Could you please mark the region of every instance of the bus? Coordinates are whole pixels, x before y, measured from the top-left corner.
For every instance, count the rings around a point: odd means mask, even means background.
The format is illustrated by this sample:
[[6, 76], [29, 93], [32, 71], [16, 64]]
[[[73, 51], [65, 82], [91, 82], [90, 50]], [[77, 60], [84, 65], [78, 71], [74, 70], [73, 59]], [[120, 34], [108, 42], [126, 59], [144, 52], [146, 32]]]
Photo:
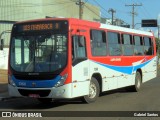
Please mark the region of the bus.
[[154, 36], [152, 32], [148, 32], [132, 29], [109, 25], [73, 18], [46, 18], [42, 19], [32, 20], [15, 23], [13, 26], [11, 34], [8, 70], [9, 77], [8, 78], [8, 88], [10, 96], [19, 97], [30, 97], [38, 99], [41, 102], [49, 102], [60, 99], [82, 98], [83, 101], [87, 103], [95, 102], [101, 93], [107, 91], [125, 87], [128, 89], [136, 92], [140, 90], [142, 83], [151, 80], [157, 76], [156, 51], [156, 45]]

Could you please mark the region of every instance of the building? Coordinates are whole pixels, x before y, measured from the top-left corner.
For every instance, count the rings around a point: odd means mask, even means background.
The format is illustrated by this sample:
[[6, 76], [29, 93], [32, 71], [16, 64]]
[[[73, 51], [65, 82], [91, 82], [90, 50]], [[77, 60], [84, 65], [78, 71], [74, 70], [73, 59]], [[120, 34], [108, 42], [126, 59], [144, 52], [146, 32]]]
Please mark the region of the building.
[[[1, 0], [0, 3], [0, 33], [1, 33], [6, 30], [11, 30], [11, 28], [14, 22], [19, 21], [28, 20], [32, 19], [45, 18], [46, 16], [55, 17], [68, 17], [79, 18], [79, 7], [76, 3], [77, 0], [35, 0]], [[100, 14], [100, 10], [98, 7], [85, 3], [85, 5], [83, 8], [83, 19], [90, 20], [99, 19]], [[8, 37], [7, 40], [5, 38], [5, 45], [7, 45], [9, 44]], [[2, 36], [2, 37], [6, 37], [7, 36]]]
[[[77, 0], [0, 0], [0, 39], [4, 39], [4, 44], [6, 48], [5, 47], [4, 51], [0, 51], [0, 61], [1, 61], [0, 65], [0, 69], [3, 68], [7, 69], [7, 64], [6, 62], [8, 58], [8, 48], [10, 39], [10, 35], [8, 32], [3, 34], [3, 36], [1, 33], [7, 30], [11, 30], [13, 23], [19, 21], [29, 20], [34, 19], [45, 18], [46, 16], [53, 17], [68, 17], [79, 18], [79, 6], [75, 3], [77, 3]], [[100, 19], [100, 8], [97, 7], [87, 3], [86, 2], [83, 6], [83, 19], [89, 20]]]
[[[113, 25], [119, 26], [126, 27], [130, 28], [130, 25], [124, 22], [123, 20], [119, 19], [114, 19], [113, 21]], [[111, 26], [112, 22], [112, 19], [110, 18], [102, 18], [101, 17], [100, 22], [106, 24], [110, 24]]]

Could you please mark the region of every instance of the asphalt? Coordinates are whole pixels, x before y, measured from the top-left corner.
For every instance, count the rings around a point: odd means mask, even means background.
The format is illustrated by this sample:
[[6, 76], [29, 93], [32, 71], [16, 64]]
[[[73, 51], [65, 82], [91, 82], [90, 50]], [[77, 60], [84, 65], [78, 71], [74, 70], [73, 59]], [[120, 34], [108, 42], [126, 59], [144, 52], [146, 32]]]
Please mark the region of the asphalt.
[[[6, 83], [0, 83], [0, 101], [4, 99], [7, 99], [11, 97], [9, 97], [8, 88], [8, 84]], [[157, 77], [160, 77], [160, 67], [159, 65], [157, 73]]]
[[8, 87], [7, 83], [0, 83], [0, 100], [5, 99], [3, 98], [8, 98], [9, 96], [8, 91]]

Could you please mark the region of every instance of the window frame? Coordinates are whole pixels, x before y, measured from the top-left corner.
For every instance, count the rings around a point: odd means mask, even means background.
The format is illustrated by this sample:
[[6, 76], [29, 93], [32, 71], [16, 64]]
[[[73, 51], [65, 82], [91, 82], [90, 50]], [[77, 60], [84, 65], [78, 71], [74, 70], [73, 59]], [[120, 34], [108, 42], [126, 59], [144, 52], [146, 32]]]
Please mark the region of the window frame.
[[[134, 54], [134, 45], [133, 38], [132, 34], [126, 33], [121, 33], [122, 49], [123, 55], [124, 56], [133, 56]], [[125, 55], [125, 46], [130, 46], [130, 47], [132, 50], [132, 54], [127, 55], [126, 53]], [[129, 41], [130, 41], [129, 45], [127, 40], [127, 43], [125, 43], [126, 39], [124, 39], [124, 35], [128, 35], [129, 37]]]
[[[122, 46], [121, 33], [118, 31], [114, 31], [108, 30], [110, 31], [107, 31], [106, 35], [107, 33], [106, 37], [107, 35], [107, 45], [108, 55], [111, 56], [122, 56]], [[111, 46], [110, 48], [110, 45], [119, 45], [120, 53], [119, 55], [115, 54], [110, 54], [111, 51], [110, 50]], [[111, 44], [108, 37], [109, 33], [112, 33], [117, 34], [118, 41], [116, 42], [118, 43], [111, 42]], [[118, 47], [117, 46], [117, 48], [118, 48]], [[116, 53], [116, 52], [115, 51], [115, 53]]]
[[[149, 56], [155, 55], [154, 54], [154, 46], [153, 43], [154, 45], [153, 40], [152, 38], [148, 36], [144, 36], [143, 38], [144, 44], [144, 55]], [[145, 52], [146, 48], [147, 47], [151, 47], [152, 49], [152, 53], [150, 54], [146, 54], [146, 50]], [[146, 45], [146, 44], [145, 40], [146, 42], [145, 38], [150, 38], [148, 39], [149, 41], [149, 45]]]
[[[140, 35], [134, 34], [133, 37], [134, 50], [134, 56], [144, 56], [144, 44], [143, 37]], [[139, 44], [136, 45], [135, 38], [135, 37], [139, 37], [140, 38], [139, 41], [140, 39]], [[136, 54], [135, 52], [139, 52], [140, 51], [136, 49], [140, 48], [142, 53], [139, 54], [139, 53]]]
[[[91, 55], [95, 57], [107, 56], [108, 54], [107, 47], [106, 32], [103, 30], [94, 29], [90, 29], [90, 39], [91, 51]], [[96, 35], [92, 32], [96, 32], [97, 30], [97, 34], [102, 33], [100, 34], [101, 36], [101, 40], [99, 41], [93, 38], [96, 37], [93, 35]], [[98, 53], [99, 50], [104, 50], [99, 52]]]

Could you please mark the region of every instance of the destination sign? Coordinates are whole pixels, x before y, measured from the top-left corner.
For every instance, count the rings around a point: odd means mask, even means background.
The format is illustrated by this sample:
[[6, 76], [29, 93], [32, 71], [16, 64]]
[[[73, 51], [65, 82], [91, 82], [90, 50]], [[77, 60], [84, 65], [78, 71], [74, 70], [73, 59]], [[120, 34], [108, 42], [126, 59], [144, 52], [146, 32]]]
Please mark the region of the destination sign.
[[57, 20], [55, 21], [42, 21], [32, 22], [20, 23], [13, 25], [13, 30], [12, 30], [14, 34], [17, 33], [25, 32], [26, 33], [40, 32], [47, 31], [45, 32], [49, 31], [64, 32], [66, 32], [68, 29], [68, 21], [64, 20], [64, 21]]
[[60, 29], [60, 27], [59, 23], [53, 23], [55, 24], [51, 23], [45, 23], [41, 24], [26, 24], [22, 26], [22, 31], [36, 31], [47, 30]]

